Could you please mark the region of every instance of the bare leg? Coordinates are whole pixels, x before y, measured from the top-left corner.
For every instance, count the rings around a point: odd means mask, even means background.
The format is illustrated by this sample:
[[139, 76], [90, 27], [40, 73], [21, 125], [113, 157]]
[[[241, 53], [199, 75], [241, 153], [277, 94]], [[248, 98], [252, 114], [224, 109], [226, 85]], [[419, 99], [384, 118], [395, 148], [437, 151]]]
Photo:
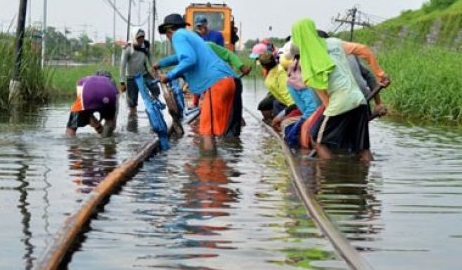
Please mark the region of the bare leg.
[[271, 124], [272, 118], [273, 118], [272, 113], [270, 110], [263, 111], [263, 109], [261, 112], [263, 116], [263, 121], [266, 123]]
[[89, 122], [91, 127], [93, 127], [98, 134], [101, 134], [103, 130], [103, 128], [100, 122], [92, 115]]
[[360, 161], [367, 162], [373, 161], [374, 159], [372, 155], [370, 150], [368, 149], [364, 149], [366, 150], [361, 150], [359, 153], [359, 157]]
[[75, 130], [71, 128], [66, 128], [66, 136], [69, 137], [75, 137], [76, 135], [76, 130]]
[[202, 152], [205, 154], [212, 154], [216, 152], [215, 137], [212, 135], [202, 135], [201, 138], [202, 143], [201, 148]]
[[129, 114], [130, 116], [134, 116], [137, 115], [137, 108], [135, 107], [129, 107]]
[[333, 153], [330, 150], [327, 146], [323, 145], [320, 143], [316, 143], [314, 144], [315, 146], [316, 152], [319, 158], [324, 160], [333, 159], [334, 157]]
[[116, 125], [116, 121], [112, 119], [108, 119], [110, 120], [105, 120], [103, 127], [102, 134], [101, 132], [102, 137], [108, 137], [112, 136], [114, 129], [115, 131]]

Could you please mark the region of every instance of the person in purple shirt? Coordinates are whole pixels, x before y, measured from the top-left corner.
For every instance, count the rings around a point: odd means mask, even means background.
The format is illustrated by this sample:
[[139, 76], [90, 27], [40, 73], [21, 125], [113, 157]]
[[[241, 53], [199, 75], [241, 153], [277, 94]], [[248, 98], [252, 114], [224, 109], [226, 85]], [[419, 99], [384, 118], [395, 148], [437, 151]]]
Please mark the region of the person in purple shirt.
[[205, 41], [210, 41], [215, 43], [221, 46], [224, 46], [224, 38], [221, 32], [215, 30], [209, 29], [208, 25], [208, 21], [206, 17], [203, 15], [199, 15], [195, 17], [194, 24], [195, 29]]
[[[89, 125], [94, 128], [96, 132], [104, 137], [111, 136], [116, 126], [117, 110], [118, 105], [117, 101], [118, 91], [117, 87], [110, 73], [104, 70], [100, 70], [94, 75], [86, 76], [80, 79], [77, 83], [77, 97], [71, 107], [69, 118], [66, 128], [66, 135], [69, 137], [74, 137], [78, 128]], [[95, 113], [100, 114], [100, 121], [95, 117]], [[101, 124], [104, 119], [104, 125]]]

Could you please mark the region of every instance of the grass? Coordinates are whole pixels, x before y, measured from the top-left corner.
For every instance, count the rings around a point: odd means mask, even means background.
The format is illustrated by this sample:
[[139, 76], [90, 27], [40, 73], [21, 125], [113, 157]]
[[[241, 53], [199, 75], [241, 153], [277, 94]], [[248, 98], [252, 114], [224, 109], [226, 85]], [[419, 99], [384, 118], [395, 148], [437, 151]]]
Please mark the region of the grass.
[[462, 79], [458, 74], [462, 59], [462, 55], [443, 49], [431, 47], [413, 46], [388, 49], [381, 53], [379, 59], [382, 66], [392, 79], [392, 84], [389, 89], [383, 91], [384, 101], [393, 108], [393, 110], [403, 116], [424, 120], [441, 124], [462, 124], [462, 83]]
[[88, 65], [84, 66], [60, 67], [48, 68], [52, 74], [52, 79], [50, 85], [54, 94], [58, 96], [69, 95], [74, 95], [76, 82], [81, 78], [88, 75], [95, 74], [95, 72], [102, 69], [110, 71], [115, 81], [118, 82], [119, 78], [118, 73], [118, 66], [96, 65]]

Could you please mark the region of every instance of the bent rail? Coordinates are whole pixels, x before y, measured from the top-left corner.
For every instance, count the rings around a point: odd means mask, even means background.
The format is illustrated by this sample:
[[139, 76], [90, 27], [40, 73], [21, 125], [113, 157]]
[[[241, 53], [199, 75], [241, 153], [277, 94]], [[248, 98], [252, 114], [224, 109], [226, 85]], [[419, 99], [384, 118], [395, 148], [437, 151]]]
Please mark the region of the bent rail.
[[[113, 190], [128, 180], [127, 176], [137, 169], [142, 162], [154, 153], [165, 149], [165, 147], [161, 147], [161, 143], [159, 135], [155, 140], [144, 145], [139, 152], [123, 163], [111, 172], [93, 189], [88, 198], [76, 213], [69, 217], [55, 236], [52, 242], [44, 251], [37, 261], [34, 269], [40, 270], [44, 269], [49, 270], [58, 269], [63, 260], [70, 250], [77, 237], [87, 223], [91, 220], [91, 215], [97, 212], [97, 207], [102, 204], [103, 200], [111, 196]], [[173, 119], [166, 110], [162, 110], [163, 120], [166, 120], [167, 132], [172, 132]], [[152, 102], [147, 94], [142, 98], [146, 102]], [[162, 92], [159, 96], [160, 102], [166, 102]], [[146, 89], [141, 87], [144, 92], [147, 93]], [[151, 122], [151, 127], [154, 128]]]
[[[273, 129], [267, 125], [263, 124], [268, 132], [278, 139], [284, 153], [287, 162], [290, 168], [294, 186], [308, 213], [313, 219], [319, 228], [329, 240], [339, 254], [352, 269], [363, 270], [373, 269], [371, 265], [363, 258], [355, 248], [351, 246], [347, 239], [340, 233], [324, 212], [321, 206], [310, 193], [304, 187], [300, 170], [293, 157], [292, 153], [287, 145], [278, 133]], [[246, 110], [253, 118], [260, 119], [247, 109]]]
[[48, 245], [41, 257], [37, 261], [35, 269], [57, 269], [65, 256], [69, 251], [76, 238], [97, 208], [105, 198], [109, 197], [114, 189], [127, 181], [127, 177], [147, 158], [159, 147], [159, 142], [157, 138], [155, 141], [146, 144], [140, 151], [140, 152], [109, 173], [92, 191], [89, 197], [77, 213], [68, 218], [63, 226], [58, 232], [53, 240], [52, 244]]

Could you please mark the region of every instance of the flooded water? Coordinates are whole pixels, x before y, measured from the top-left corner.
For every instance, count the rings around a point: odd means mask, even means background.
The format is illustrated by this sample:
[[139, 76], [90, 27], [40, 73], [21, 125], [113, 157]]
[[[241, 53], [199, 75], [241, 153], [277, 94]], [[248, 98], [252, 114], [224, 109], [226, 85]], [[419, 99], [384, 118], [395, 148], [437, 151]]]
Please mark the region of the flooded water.
[[[329, 269], [348, 269], [307, 215], [294, 193], [284, 159], [276, 140], [265, 133], [259, 121], [245, 113], [247, 123], [240, 140], [218, 140], [218, 152], [212, 154], [201, 151], [195, 135], [189, 131], [185, 137], [171, 141], [173, 148], [146, 161], [135, 176], [114, 195], [90, 224], [90, 228], [68, 265], [69, 269], [242, 269], [289, 269], [302, 268]], [[460, 269], [458, 255], [462, 249], [462, 212], [462, 130], [412, 126], [389, 118], [371, 122], [371, 142], [376, 161], [367, 166], [347, 158], [326, 163], [311, 160], [300, 154], [298, 159], [306, 186], [312, 191], [331, 219], [366, 260], [376, 269]], [[127, 122], [126, 110], [121, 109], [116, 137], [108, 139], [99, 139], [90, 128], [79, 129], [77, 139], [65, 139], [64, 129], [68, 116], [69, 101], [11, 115], [0, 115], [0, 229], [0, 269], [30, 269], [70, 214], [75, 213], [93, 187], [110, 171], [135, 153], [146, 141], [154, 139], [141, 107], [137, 124]], [[245, 82], [244, 105], [255, 113], [256, 103], [266, 94], [261, 83], [249, 80]]]

